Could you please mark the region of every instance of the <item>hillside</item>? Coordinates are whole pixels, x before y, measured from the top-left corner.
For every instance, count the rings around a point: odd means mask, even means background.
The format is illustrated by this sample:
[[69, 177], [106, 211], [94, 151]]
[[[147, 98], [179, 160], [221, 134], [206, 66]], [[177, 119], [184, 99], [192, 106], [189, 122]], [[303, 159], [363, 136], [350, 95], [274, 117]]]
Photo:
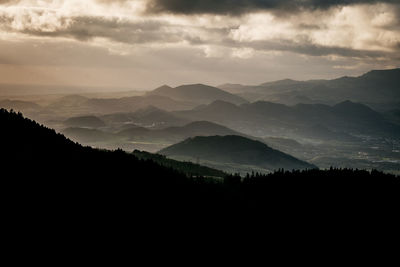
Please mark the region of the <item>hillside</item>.
[[136, 127], [128, 128], [117, 133], [116, 136], [135, 143], [136, 148], [143, 149], [147, 151], [154, 152], [171, 145], [180, 142], [189, 137], [219, 135], [245, 135], [221, 125], [206, 121], [196, 121], [182, 126], [169, 127], [162, 129], [151, 129], [140, 127]]
[[113, 141], [115, 138], [114, 134], [105, 132], [100, 130], [76, 127], [70, 127], [63, 130], [61, 131], [64, 135], [72, 140], [73, 140], [82, 144], [87, 144], [97, 142], [104, 142]]
[[198, 104], [208, 104], [214, 101], [218, 100], [222, 100], [228, 102], [236, 104], [241, 104], [247, 102], [243, 98], [229, 93], [218, 88], [206, 85], [200, 84], [193, 84], [189, 85], [184, 85], [173, 88], [168, 86], [162, 86], [148, 93], [148, 95], [156, 95], [169, 97], [176, 100], [181, 101], [194, 102]]
[[[103, 222], [119, 221], [118, 225], [131, 224], [139, 217], [133, 217], [127, 211], [132, 210], [136, 216], [163, 216], [173, 211], [188, 211], [209, 213], [225, 207], [222, 186], [199, 177], [191, 179], [182, 172], [172, 168], [184, 170], [191, 166], [186, 163], [173, 162], [173, 166], [165, 164], [159, 164], [151, 158], [140, 157], [117, 150], [113, 151], [99, 150], [77, 144], [52, 130], [23, 117], [21, 114], [12, 113], [0, 108], [0, 144], [1, 148], [0, 159], [2, 163], [2, 186], [5, 190], [3, 197], [8, 200], [5, 212], [14, 218], [24, 221], [21, 217], [40, 218], [40, 222], [44, 220], [58, 221], [54, 227], [65, 224], [71, 227], [70, 222], [76, 220], [82, 223], [88, 223], [93, 227]], [[221, 172], [195, 165], [194, 173], [198, 174], [203, 171], [221, 174]], [[29, 224], [35, 226], [35, 220]]]
[[[174, 168], [190, 174], [192, 167], [208, 174], [220, 172], [192, 164], [168, 160], [160, 156], [135, 151], [132, 155], [118, 150], [114, 151], [98, 150], [77, 144], [52, 130], [23, 117], [19, 114], [0, 109], [0, 138], [2, 170], [2, 185], [6, 202], [4, 214], [13, 218], [13, 222], [17, 227], [26, 225], [26, 218], [36, 218], [29, 223], [33, 227], [43, 227], [43, 221], [50, 221], [51, 225], [44, 224], [47, 229], [63, 227], [82, 230], [82, 225], [89, 225], [92, 230], [105, 224], [109, 227], [116, 224], [120, 227], [130, 227], [137, 224], [138, 218], [156, 219], [156, 223], [174, 220], [181, 222], [180, 218], [187, 220], [189, 213], [203, 219], [227, 218], [226, 215], [239, 216], [250, 213], [259, 214], [268, 210], [269, 215], [286, 221], [295, 216], [320, 216], [325, 213], [330, 218], [334, 215], [345, 215], [347, 220], [357, 210], [357, 218], [360, 213], [370, 216], [376, 212], [381, 219], [384, 211], [395, 215], [400, 183], [399, 177], [375, 171], [374, 172], [333, 169], [324, 171], [316, 170], [289, 172], [276, 172], [265, 176], [255, 173], [246, 177], [228, 176], [221, 180], [197, 178], [190, 179]], [[220, 148], [225, 151], [232, 145], [231, 140], [227, 143], [217, 141], [213, 146], [214, 150]], [[234, 155], [218, 155], [224, 159], [236, 159], [244, 151], [237, 151]], [[257, 143], [253, 150], [259, 156], [266, 155], [256, 149], [261, 146]], [[284, 159], [293, 161], [292, 157], [279, 153]], [[264, 146], [262, 150], [278, 153]], [[255, 143], [250, 140], [244, 142], [247, 146]], [[204, 155], [204, 148], [196, 146]], [[236, 141], [238, 137], [226, 137]]]
[[[111, 151], [94, 149], [89, 147], [84, 147], [68, 139], [62, 135], [31, 120], [25, 118], [19, 113], [15, 113], [0, 109], [0, 124], [3, 130], [0, 132], [1, 158], [4, 167], [3, 172], [7, 169], [14, 170], [6, 177], [30, 178], [45, 188], [49, 186], [66, 186], [58, 189], [64, 191], [71, 190], [70, 186], [78, 184], [83, 187], [112, 186], [121, 185], [130, 186], [117, 189], [121, 191], [131, 191], [138, 193], [137, 189], [152, 185], [151, 190], [159, 190], [165, 191], [170, 189], [178, 194], [182, 186], [197, 182], [189, 180], [186, 175], [224, 177], [224, 173], [220, 171], [196, 164], [165, 159], [163, 156], [145, 152], [135, 151], [131, 153], [126, 153], [119, 150]], [[51, 183], [46, 185], [47, 179], [52, 179]], [[16, 165], [25, 167], [15, 169]], [[172, 190], [169, 186], [177, 188]], [[157, 189], [157, 185], [162, 186]]]
[[171, 159], [168, 158], [162, 155], [150, 153], [143, 151], [135, 150], [131, 153], [137, 157], [137, 158], [147, 160], [151, 160], [163, 166], [175, 169], [189, 176], [196, 176], [201, 175], [205, 177], [220, 178], [224, 178], [227, 174], [219, 170], [218, 170], [190, 162], [183, 162]]
[[[136, 149], [154, 152], [190, 137], [200, 136], [221, 135], [239, 135], [246, 136], [246, 135], [230, 129], [221, 125], [206, 121], [196, 121], [180, 126], [176, 126], [163, 128], [151, 127], [144, 127], [131, 123], [123, 124], [125, 127], [117, 127], [117, 131], [112, 131], [105, 129], [74, 127], [69, 127], [61, 130], [62, 133], [73, 140], [85, 145], [111, 149], [122, 148], [129, 151]], [[123, 120], [132, 120], [139, 124], [136, 115], [132, 114], [118, 114], [114, 115], [107, 115], [107, 121], [112, 117], [117, 117]]]
[[222, 165], [236, 165], [234, 169], [240, 169], [239, 166], [253, 166], [266, 172], [276, 170], [281, 168], [288, 169], [299, 169], [314, 168], [316, 167], [277, 150], [270, 148], [266, 144], [243, 137], [231, 135], [232, 136], [214, 136], [189, 138], [184, 141], [161, 150], [159, 153], [174, 158], [183, 157], [194, 160], [200, 160], [204, 165], [216, 163], [214, 167], [219, 165], [224, 170], [231, 168]]

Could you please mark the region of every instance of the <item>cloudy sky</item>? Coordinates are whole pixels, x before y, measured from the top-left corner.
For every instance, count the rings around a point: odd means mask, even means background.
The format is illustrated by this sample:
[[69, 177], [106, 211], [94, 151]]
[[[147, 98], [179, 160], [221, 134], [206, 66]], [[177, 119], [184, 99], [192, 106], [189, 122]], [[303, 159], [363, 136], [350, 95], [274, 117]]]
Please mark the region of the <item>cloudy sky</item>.
[[190, 83], [204, 83], [216, 85], [228, 82], [235, 83], [255, 84], [284, 78], [305, 79], [331, 78], [346, 75], [358, 75], [369, 70], [400, 67], [400, 0], [171, 0], [0, 0], [0, 83], [48, 85], [74, 85], [148, 89], [164, 84], [175, 85]]

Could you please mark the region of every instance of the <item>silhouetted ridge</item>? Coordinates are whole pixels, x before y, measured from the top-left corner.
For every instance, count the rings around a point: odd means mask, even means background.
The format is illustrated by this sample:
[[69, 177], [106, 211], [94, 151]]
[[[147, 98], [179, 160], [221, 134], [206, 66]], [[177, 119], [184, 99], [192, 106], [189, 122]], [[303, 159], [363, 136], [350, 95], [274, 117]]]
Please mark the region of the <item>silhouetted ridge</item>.
[[[77, 233], [83, 229], [86, 235], [87, 226], [98, 235], [106, 228], [123, 231], [131, 228], [141, 220], [154, 221], [158, 226], [166, 221], [187, 222], [189, 212], [207, 221], [228, 215], [242, 216], [251, 212], [269, 216], [291, 224], [295, 218], [321, 219], [324, 215], [329, 221], [334, 218], [339, 220], [357, 218], [361, 215], [382, 219], [386, 217], [397, 216], [400, 181], [399, 177], [375, 171], [371, 172], [345, 169], [314, 170], [286, 172], [282, 170], [266, 175], [255, 172], [244, 177], [233, 175], [222, 179], [206, 178], [196, 175], [190, 179], [185, 174], [192, 173], [187, 168], [196, 167], [198, 171], [216, 174], [220, 172], [189, 163], [179, 166], [183, 172], [176, 171], [172, 167], [179, 163], [159, 156], [135, 151], [137, 156], [119, 150], [113, 151], [98, 150], [75, 143], [52, 130], [22, 116], [22, 114], [0, 109], [0, 153], [2, 190], [5, 201], [3, 215], [8, 220], [12, 219], [15, 227], [53, 231], [64, 229]], [[169, 149], [192, 153], [196, 152], [212, 157], [211, 151], [219, 152], [218, 157], [240, 161], [247, 158], [260, 161], [277, 159], [297, 161], [292, 157], [272, 149], [262, 143], [237, 136], [194, 137]], [[191, 146], [195, 147], [195, 151], [185, 150]]]
[[[2, 150], [2, 157], [7, 157], [11, 164], [27, 165], [42, 169], [44, 177], [54, 176], [60, 179], [65, 178], [75, 179], [79, 177], [86, 179], [98, 179], [119, 174], [122, 178], [125, 173], [132, 169], [136, 169], [132, 177], [154, 177], [154, 179], [166, 177], [185, 177], [173, 171], [150, 162], [142, 162], [132, 155], [119, 151], [106, 151], [93, 149], [89, 147], [84, 147], [68, 139], [64, 136], [31, 120], [25, 118], [19, 113], [14, 113], [1, 109], [0, 112], [0, 123], [2, 127], [0, 134], [0, 139]], [[25, 169], [16, 169], [16, 171], [24, 173]]]
[[400, 68], [395, 68], [397, 69], [379, 70], [372, 70], [362, 75], [360, 78], [367, 79], [374, 79], [385, 80], [389, 81], [394, 79], [398, 80], [400, 76]]
[[284, 80], [280, 80], [271, 82], [267, 82], [260, 85], [261, 86], [268, 86], [273, 84], [274, 85], [291, 85], [296, 84], [302, 81], [298, 81], [290, 79], [282, 79]]

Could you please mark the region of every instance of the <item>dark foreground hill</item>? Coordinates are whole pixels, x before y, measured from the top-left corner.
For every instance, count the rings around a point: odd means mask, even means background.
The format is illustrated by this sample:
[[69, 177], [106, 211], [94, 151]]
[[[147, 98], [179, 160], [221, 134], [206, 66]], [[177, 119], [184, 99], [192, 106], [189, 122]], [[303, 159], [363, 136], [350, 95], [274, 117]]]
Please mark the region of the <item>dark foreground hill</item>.
[[190, 162], [183, 162], [170, 159], [164, 156], [159, 154], [155, 154], [144, 151], [134, 150], [132, 154], [136, 156], [137, 158], [147, 160], [151, 160], [163, 166], [169, 167], [179, 171], [189, 176], [200, 176], [218, 178], [223, 178], [228, 175], [222, 171], [214, 169], [204, 166]]
[[[18, 114], [0, 108], [1, 186], [4, 203], [2, 213], [7, 224], [19, 229], [20, 233], [29, 233], [26, 229], [40, 233], [56, 232], [61, 230], [66, 234], [91, 233], [98, 238], [104, 239], [104, 231], [112, 231], [117, 235], [125, 235], [129, 232], [142, 230], [137, 224], [154, 227], [154, 230], [166, 229], [165, 223], [174, 221], [181, 225], [188, 225], [188, 215], [210, 222], [215, 227], [219, 226], [216, 220], [229, 215], [238, 218], [242, 212], [257, 214], [268, 217], [268, 221], [278, 226], [291, 228], [296, 221], [296, 227], [307, 226], [307, 221], [314, 222], [312, 218], [318, 218], [318, 222], [326, 220], [333, 223], [342, 219], [357, 218], [360, 214], [370, 218], [377, 215], [380, 220], [397, 214], [399, 191], [399, 177], [378, 172], [343, 170], [278, 172], [265, 176], [256, 174], [246, 177], [242, 182], [240, 177], [233, 176], [225, 178], [223, 183], [213, 180], [187, 177], [182, 173], [149, 160], [138, 159], [135, 155], [118, 151], [105, 151], [84, 147], [67, 139], [53, 130], [44, 127]], [[237, 220], [229, 220], [231, 225]]]
[[[231, 166], [251, 166], [266, 171], [273, 171], [281, 168], [286, 169], [308, 169], [316, 168], [314, 165], [304, 162], [284, 153], [269, 147], [265, 144], [261, 142], [249, 139], [245, 137], [233, 135], [227, 136], [213, 136], [188, 138], [184, 141], [166, 148], [160, 151], [161, 154], [174, 157], [185, 157], [189, 159], [201, 159], [207, 162], [211, 162], [219, 164], [228, 164]], [[222, 169], [229, 169], [228, 166]]]
[[[46, 231], [55, 228], [63, 228], [67, 231], [87, 226], [93, 232], [101, 225], [109, 230], [110, 225], [119, 226], [113, 230], [118, 231], [123, 225], [131, 227], [150, 216], [157, 222], [177, 216], [184, 211], [202, 214], [222, 209], [224, 201], [223, 188], [212, 183], [207, 184], [205, 179], [187, 177], [185, 173], [157, 163], [150, 159], [140, 159], [133, 154], [126, 153], [121, 150], [111, 151], [99, 150], [79, 145], [50, 129], [42, 126], [18, 114], [0, 109], [0, 138], [1, 186], [3, 199], [7, 199], [6, 209], [2, 214], [13, 220], [13, 227], [25, 229], [27, 223], [34, 228], [46, 225]], [[173, 165], [180, 165], [175, 161]]]

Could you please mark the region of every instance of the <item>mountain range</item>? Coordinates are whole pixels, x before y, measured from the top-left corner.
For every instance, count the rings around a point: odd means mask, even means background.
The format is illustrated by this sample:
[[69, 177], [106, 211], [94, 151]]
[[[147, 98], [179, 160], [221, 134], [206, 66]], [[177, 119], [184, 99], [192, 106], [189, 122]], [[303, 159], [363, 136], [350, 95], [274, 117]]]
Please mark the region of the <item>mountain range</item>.
[[191, 121], [177, 116], [165, 110], [152, 106], [147, 106], [147, 107], [139, 109], [134, 112], [126, 113], [118, 113], [108, 114], [100, 116], [100, 119], [104, 121], [108, 125], [114, 127], [118, 127], [124, 129], [129, 128], [133, 126], [138, 126], [155, 129], [163, 128], [173, 126], [183, 126]]
[[190, 137], [216, 135], [245, 135], [220, 125], [206, 121], [197, 121], [181, 126], [168, 127], [161, 129], [153, 129], [136, 126], [132, 126], [114, 133], [104, 131], [100, 129], [91, 129], [79, 127], [70, 127], [62, 130], [63, 134], [70, 138], [83, 144], [98, 146], [102, 144], [109, 148], [105, 143], [112, 145], [121, 146], [121, 143], [130, 144], [132, 148], [141, 149], [154, 152], [160, 149], [183, 140]]
[[106, 98], [96, 98], [79, 95], [71, 95], [61, 96], [57, 99], [49, 104], [43, 105], [37, 105], [36, 103], [27, 101], [5, 99], [0, 101], [0, 107], [7, 108], [13, 107], [18, 110], [30, 112], [34, 111], [39, 112], [47, 116], [53, 114], [55, 118], [69, 113], [69, 116], [80, 116], [95, 115], [117, 113], [129, 113], [148, 108], [150, 106], [155, 107], [162, 110], [171, 111], [192, 109], [199, 105], [208, 104], [217, 100], [221, 100], [237, 104], [247, 103], [245, 99], [215, 87], [201, 84], [194, 84], [192, 85], [184, 85], [173, 88], [168, 86], [163, 86], [138, 96], [138, 95], [126, 97]]
[[[132, 93], [120, 94], [49, 95], [12, 97], [8, 94], [0, 100], [0, 106], [20, 111], [37, 121], [64, 133], [69, 137], [84, 144], [102, 148], [114, 149], [119, 147], [131, 152], [134, 148], [154, 152], [193, 136], [238, 135], [264, 142], [280, 150], [323, 167], [336, 166], [335, 162], [354, 162], [358, 164], [345, 166], [370, 167], [398, 172], [400, 145], [399, 141], [400, 123], [398, 95], [398, 79], [399, 69], [392, 70], [371, 71], [359, 77], [344, 77], [332, 80], [293, 81], [289, 79], [261, 84], [257, 86], [227, 85], [223, 86], [224, 90], [215, 87], [199, 84], [185, 85], [176, 87], [162, 86], [150, 92], [142, 92], [141, 96]], [[274, 138], [280, 137], [284, 143], [289, 140], [297, 141], [301, 146], [282, 145]]]
[[383, 110], [390, 108], [394, 108], [400, 104], [400, 93], [399, 89], [400, 79], [400, 68], [388, 70], [374, 70], [366, 73], [358, 77], [345, 77], [329, 80], [320, 80], [298, 81], [288, 79], [265, 83], [258, 85], [252, 86], [236, 84], [226, 84], [217, 86], [224, 90], [238, 95], [252, 102], [264, 100], [291, 105], [302, 103], [319, 103], [332, 104], [348, 100], [356, 102], [361, 102]]
[[217, 100], [220, 100], [236, 104], [242, 104], [247, 102], [246, 100], [238, 96], [229, 93], [225, 91], [218, 88], [206, 85], [200, 84], [193, 84], [189, 85], [184, 85], [173, 88], [166, 85], [160, 87], [146, 94], [149, 95], [156, 95], [160, 96], [169, 97], [175, 100], [179, 101], [192, 102], [198, 104], [208, 104]]
[[332, 106], [321, 104], [300, 104], [293, 106], [263, 101], [258, 101], [253, 103], [243, 104], [239, 106], [234, 104], [221, 101], [216, 101], [208, 105], [204, 105], [194, 110], [176, 112], [176, 114], [187, 119], [196, 120], [206, 120], [225, 125], [235, 130], [249, 135], [262, 137], [265, 136], [284, 136], [294, 138], [316, 138], [322, 140], [341, 140], [352, 139], [351, 135], [394, 136], [399, 135], [400, 131], [399, 126], [386, 120], [383, 115], [360, 103], [355, 103], [348, 100]]

